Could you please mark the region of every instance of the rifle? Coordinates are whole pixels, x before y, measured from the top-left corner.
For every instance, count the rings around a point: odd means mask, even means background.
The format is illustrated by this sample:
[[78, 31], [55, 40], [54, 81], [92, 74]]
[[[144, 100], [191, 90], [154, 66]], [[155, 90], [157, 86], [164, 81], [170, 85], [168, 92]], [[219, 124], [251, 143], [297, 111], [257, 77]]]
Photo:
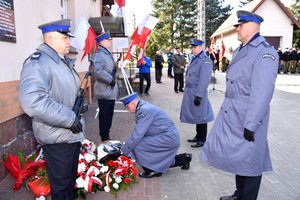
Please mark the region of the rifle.
[[73, 110], [78, 118], [80, 119], [81, 117], [81, 113], [83, 106], [84, 102], [84, 98], [86, 89], [88, 83], [88, 79], [91, 74], [93, 70], [93, 66], [94, 66], [92, 61], [90, 61], [89, 69], [86, 73], [84, 79], [83, 79], [81, 84], [80, 87], [76, 100], [74, 105]]
[[118, 59], [117, 60], [114, 65], [114, 69], [113, 69], [111, 74], [114, 80], [117, 79], [115, 77], [117, 72], [118, 64], [121, 59], [121, 52], [120, 55]]

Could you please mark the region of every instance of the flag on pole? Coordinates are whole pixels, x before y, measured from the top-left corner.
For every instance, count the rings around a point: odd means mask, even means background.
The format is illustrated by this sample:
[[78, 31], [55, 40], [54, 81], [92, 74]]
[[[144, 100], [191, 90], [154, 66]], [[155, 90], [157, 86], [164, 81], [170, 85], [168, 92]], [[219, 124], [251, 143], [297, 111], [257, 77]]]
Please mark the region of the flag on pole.
[[224, 56], [225, 52], [225, 46], [223, 41], [223, 37], [222, 39], [221, 44], [221, 53], [220, 58], [221, 60]]
[[136, 46], [138, 46], [144, 51], [148, 37], [159, 20], [159, 19], [154, 17], [150, 15], [147, 15], [145, 18], [139, 25], [136, 29], [131, 37], [132, 41], [132, 43], [130, 46], [129, 50], [124, 58], [124, 60], [129, 59], [131, 59], [136, 48]]
[[215, 44], [216, 46], [214, 38], [212, 38], [211, 41], [210, 49], [208, 50], [212, 51], [213, 49], [214, 47], [215, 49]]
[[115, 0], [116, 4], [121, 8], [125, 6], [125, 0]]
[[139, 67], [142, 63], [144, 56], [145, 58], [145, 52], [146, 46], [147, 40], [143, 48], [142, 47], [139, 55], [138, 60], [137, 66], [138, 65]]
[[84, 52], [82, 57], [81, 60], [82, 61], [85, 56], [92, 51], [95, 46], [96, 42], [96, 40], [95, 40], [97, 36], [96, 34], [88, 22], [84, 17], [81, 17], [77, 26], [73, 34], [75, 36], [71, 41], [71, 45], [78, 49], [83, 50]]

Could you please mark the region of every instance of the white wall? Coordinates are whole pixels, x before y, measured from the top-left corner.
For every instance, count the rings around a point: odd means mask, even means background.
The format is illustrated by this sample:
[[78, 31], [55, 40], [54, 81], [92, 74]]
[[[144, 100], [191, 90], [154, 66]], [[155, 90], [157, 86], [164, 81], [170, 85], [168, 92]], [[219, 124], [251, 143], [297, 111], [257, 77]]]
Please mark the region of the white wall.
[[[23, 63], [26, 58], [35, 51], [35, 50], [43, 41], [41, 31], [37, 28], [41, 24], [60, 19], [60, 0], [14, 0], [14, 9], [16, 33], [16, 38], [17, 42], [15, 43], [0, 41], [0, 53], [1, 57], [0, 62], [0, 82], [4, 82], [16, 80], [19, 80], [19, 78]], [[100, 1], [88, 0], [90, 1], [67, 0], [68, 9], [67, 10], [67, 16], [72, 19], [72, 25], [71, 29], [73, 30], [81, 16], [84, 15], [87, 19], [92, 16], [96, 17], [100, 16]], [[79, 71], [85, 71], [88, 67], [87, 57], [81, 64], [80, 60], [83, 52], [79, 52], [77, 59], [76, 68]]]
[[292, 21], [279, 6], [275, 1], [271, 0], [267, 0], [258, 8], [259, 9], [255, 12], [260, 15], [264, 18], [264, 22], [262, 23], [261, 30], [261, 35], [266, 36], [282, 36], [280, 40], [280, 45], [281, 49], [285, 49], [286, 47], [290, 48], [292, 47], [293, 31], [293, 25], [291, 25]]

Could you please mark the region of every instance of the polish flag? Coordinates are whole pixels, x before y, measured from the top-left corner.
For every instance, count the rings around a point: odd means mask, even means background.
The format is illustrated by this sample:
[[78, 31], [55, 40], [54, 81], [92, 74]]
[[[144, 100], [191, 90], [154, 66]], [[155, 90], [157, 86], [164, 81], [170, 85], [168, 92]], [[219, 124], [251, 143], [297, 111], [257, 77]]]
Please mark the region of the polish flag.
[[225, 52], [225, 46], [222, 38], [221, 45], [221, 51], [220, 58], [221, 60], [224, 56]]
[[216, 44], [214, 38], [212, 38], [211, 41], [210, 49], [208, 50], [212, 51], [213, 49], [213, 47], [214, 49]]
[[73, 34], [76, 37], [71, 39], [71, 45], [78, 49], [83, 50], [84, 52], [82, 57], [81, 60], [82, 61], [84, 57], [92, 51], [96, 44], [96, 40], [95, 40], [97, 36], [96, 34], [88, 22], [84, 17], [81, 17], [77, 26]]
[[159, 19], [154, 17], [150, 15], [147, 15], [145, 18], [139, 25], [136, 29], [131, 37], [132, 41], [133, 40], [128, 52], [127, 53], [124, 59], [124, 60], [132, 58], [133, 53], [135, 49], [136, 48], [132, 48], [135, 44], [135, 46], [139, 46], [143, 51], [145, 50], [146, 42], [148, 38], [148, 37], [159, 20]]
[[115, 0], [116, 3], [120, 8], [125, 7], [125, 0]]

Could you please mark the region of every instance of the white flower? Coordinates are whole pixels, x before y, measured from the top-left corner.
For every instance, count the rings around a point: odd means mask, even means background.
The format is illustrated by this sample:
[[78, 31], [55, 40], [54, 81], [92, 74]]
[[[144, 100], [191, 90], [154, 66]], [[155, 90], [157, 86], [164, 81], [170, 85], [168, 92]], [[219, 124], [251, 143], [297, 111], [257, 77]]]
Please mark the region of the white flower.
[[78, 188], [84, 188], [85, 184], [85, 180], [83, 180], [83, 179], [80, 175], [80, 177], [76, 179], [76, 184]]
[[83, 163], [79, 163], [78, 166], [78, 172], [85, 171], [86, 169], [86, 165]]
[[108, 192], [106, 193], [110, 192], [110, 188], [107, 186], [104, 187], [105, 192]]
[[109, 169], [109, 167], [107, 166], [103, 166], [102, 168], [101, 166], [100, 172], [104, 173], [108, 171]]
[[117, 183], [121, 183], [122, 181], [122, 180], [121, 176], [117, 177], [116, 176], [115, 180]]
[[119, 188], [119, 185], [116, 183], [114, 183], [113, 186], [116, 190], [117, 189]]
[[84, 156], [86, 161], [89, 162], [94, 161], [92, 160], [96, 160], [96, 156], [92, 154], [88, 153], [87, 152]]

